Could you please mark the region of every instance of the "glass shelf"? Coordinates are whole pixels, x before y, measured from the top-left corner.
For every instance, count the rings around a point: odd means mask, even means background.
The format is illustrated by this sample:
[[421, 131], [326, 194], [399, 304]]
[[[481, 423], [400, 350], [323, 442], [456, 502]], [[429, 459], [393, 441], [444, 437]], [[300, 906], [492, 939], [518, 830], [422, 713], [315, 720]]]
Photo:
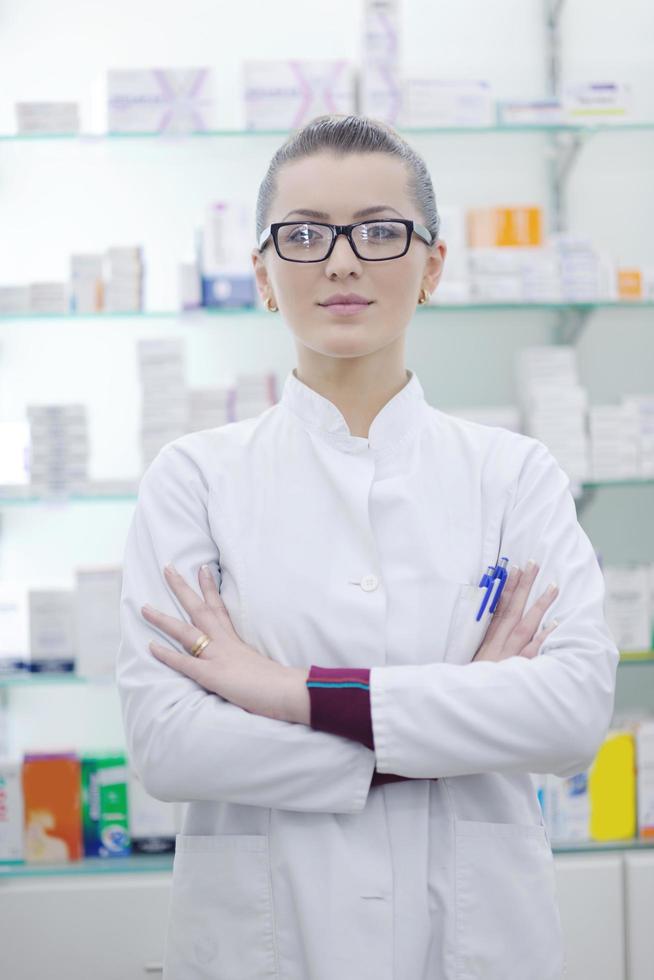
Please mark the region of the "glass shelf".
[[[78, 675], [73, 671], [53, 673], [41, 672], [32, 673], [25, 671], [12, 674], [0, 675], [0, 688], [4, 687], [57, 686], [69, 684], [85, 684], [102, 685], [110, 687], [115, 686], [115, 678], [111, 676], [93, 677], [89, 678]], [[636, 664], [654, 664], [654, 650], [645, 650], [641, 651], [630, 651], [621, 653], [620, 666], [626, 666]]]
[[[29, 494], [27, 488], [13, 495], [5, 488], [0, 491], [0, 510], [3, 506], [30, 505], [59, 505], [106, 502], [115, 503], [134, 503], [137, 499], [137, 491], [120, 493], [100, 493], [57, 495], [37, 495]], [[599, 489], [618, 487], [627, 487], [654, 486], [654, 477], [640, 478], [633, 477], [616, 480], [590, 481], [578, 484], [582, 490]]]
[[[116, 858], [85, 858], [79, 861], [50, 864], [11, 862], [0, 862], [0, 878], [17, 878], [45, 876], [133, 873], [171, 872], [173, 867], [174, 854], [170, 852], [165, 854], [155, 855], [134, 855]], [[654, 849], [654, 839], [635, 838], [628, 840], [603, 842], [595, 841], [552, 842], [552, 850], [554, 854], [574, 854], [613, 851], [625, 852], [649, 850]]]
[[76, 503], [97, 503], [101, 502], [120, 503], [134, 503], [138, 497], [136, 492], [118, 494], [110, 493], [104, 494], [100, 493], [84, 495], [80, 494], [62, 495], [29, 495], [3, 496], [0, 491], [0, 508], [4, 505], [58, 505]]
[[[0, 135], [1, 141], [25, 142], [49, 140], [61, 140], [87, 142], [130, 140], [156, 140], [169, 142], [182, 140], [226, 138], [288, 137], [298, 130], [280, 129], [242, 129], [228, 128], [184, 133], [166, 132], [120, 132], [40, 133], [36, 134], [6, 133]], [[570, 133], [584, 135], [619, 132], [645, 132], [654, 131], [654, 121], [630, 121], [632, 122], [543, 124], [498, 124], [490, 126], [395, 127], [400, 134], [411, 135], [458, 135], [524, 133]]]
[[644, 650], [640, 651], [622, 651], [620, 655], [620, 665], [625, 666], [635, 664], [650, 663], [654, 663], [654, 651], [650, 650]]
[[72, 875], [84, 875], [104, 873], [137, 873], [171, 871], [173, 864], [173, 852], [154, 855], [133, 855], [122, 857], [102, 858], [88, 857], [78, 861], [64, 862], [54, 864], [13, 862], [0, 862], [0, 878]]
[[[81, 320], [86, 319], [101, 320], [130, 319], [197, 319], [202, 317], [247, 315], [270, 316], [267, 310], [256, 307], [234, 307], [212, 308], [205, 307], [192, 310], [177, 310], [77, 313], [66, 312], [58, 313], [0, 313], [0, 322], [4, 321]], [[581, 302], [519, 302], [477, 303], [429, 303], [416, 308], [416, 312], [420, 315], [437, 311], [479, 312], [508, 311], [580, 311], [642, 309], [654, 309], [654, 299], [650, 300], [636, 300]]]
[[51, 686], [57, 686], [71, 684], [91, 684], [111, 687], [115, 686], [115, 678], [111, 676], [85, 677], [77, 674], [73, 671], [47, 672], [38, 672], [20, 671], [22, 672], [0, 674], [0, 687]]
[[592, 853], [610, 851], [634, 851], [654, 849], [654, 838], [636, 838], [627, 840], [609, 841], [590, 841], [552, 842], [552, 849], [555, 854], [578, 853]]

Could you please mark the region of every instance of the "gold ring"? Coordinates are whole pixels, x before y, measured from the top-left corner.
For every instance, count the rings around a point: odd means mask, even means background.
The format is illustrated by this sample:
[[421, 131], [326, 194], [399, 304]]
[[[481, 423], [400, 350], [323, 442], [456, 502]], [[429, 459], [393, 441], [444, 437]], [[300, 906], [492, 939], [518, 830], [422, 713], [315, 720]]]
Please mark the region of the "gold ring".
[[211, 638], [206, 634], [202, 633], [194, 643], [190, 650], [190, 654], [194, 656], [199, 656], [203, 649], [211, 642]]

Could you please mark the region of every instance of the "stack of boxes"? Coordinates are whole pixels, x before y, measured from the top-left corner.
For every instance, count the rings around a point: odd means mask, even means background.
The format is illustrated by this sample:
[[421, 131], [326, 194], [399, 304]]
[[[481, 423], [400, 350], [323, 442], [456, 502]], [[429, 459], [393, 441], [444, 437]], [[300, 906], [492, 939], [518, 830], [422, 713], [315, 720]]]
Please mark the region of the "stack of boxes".
[[147, 467], [164, 445], [187, 432], [188, 406], [188, 396], [185, 373], [184, 344], [180, 339], [141, 339], [138, 343], [139, 372], [142, 395], [140, 439], [143, 468]]
[[71, 312], [81, 314], [95, 313], [103, 310], [105, 304], [104, 291], [104, 255], [100, 253], [71, 254], [70, 271], [69, 303]]
[[107, 280], [105, 286], [105, 308], [107, 312], [116, 313], [140, 312], [143, 308], [143, 290], [144, 268], [142, 249], [139, 245], [129, 247], [113, 247], [108, 249], [106, 254]]
[[15, 111], [18, 134], [75, 134], [79, 132], [80, 125], [79, 105], [74, 102], [66, 102], [46, 101], [36, 102], [20, 101], [15, 104]]
[[263, 372], [261, 373], [240, 373], [236, 375], [236, 381], [234, 399], [234, 422], [256, 416], [277, 403], [276, 377], [273, 372]]
[[621, 402], [626, 412], [635, 414], [637, 419], [637, 437], [639, 464], [638, 473], [641, 478], [646, 479], [654, 477], [654, 394], [635, 394], [631, 393], [623, 395]]
[[27, 287], [27, 297], [28, 309], [31, 314], [41, 315], [60, 314], [68, 312], [67, 286], [65, 282], [45, 281], [30, 283]]
[[526, 347], [516, 353], [516, 387], [523, 420], [522, 431], [544, 443], [568, 475], [573, 484], [588, 480], [590, 464], [586, 420], [588, 409], [588, 391], [580, 385], [574, 345]]
[[234, 419], [234, 387], [227, 385], [209, 386], [188, 388], [188, 431], [198, 431], [226, 424]]
[[519, 206], [515, 207], [489, 207], [468, 209], [466, 216], [466, 234], [472, 300], [476, 302], [556, 302], [560, 297], [558, 257], [553, 249], [543, 245], [543, 210], [537, 206]]
[[121, 640], [120, 617], [120, 605], [122, 586], [122, 565], [105, 565], [76, 567], [75, 572], [75, 598], [76, 616], [75, 669], [78, 675], [88, 678], [112, 678], [115, 671], [116, 654]]
[[640, 563], [634, 563], [627, 565], [605, 565], [603, 569], [605, 584], [604, 610], [607, 623], [617, 646], [622, 652], [647, 651], [654, 650], [654, 564]]
[[75, 253], [70, 256], [70, 276], [67, 282], [48, 281], [0, 287], [0, 314], [37, 314], [46, 315], [74, 313], [82, 315], [104, 312], [143, 312], [144, 261], [141, 246], [110, 247], [106, 252], [90, 253]]
[[22, 668], [35, 672], [68, 672], [74, 670], [77, 645], [76, 634], [76, 620], [75, 593], [71, 588], [50, 588], [30, 589], [28, 593], [29, 627], [27, 646], [20, 659]]
[[402, 84], [400, 72], [400, 9], [399, 0], [365, 0], [362, 46], [360, 61], [361, 66], [358, 113], [395, 126], [400, 125], [402, 110]]
[[609, 255], [596, 249], [590, 239], [565, 233], [550, 234], [549, 241], [557, 253], [560, 271], [561, 297], [562, 302], [581, 303], [591, 303], [603, 300], [614, 300], [616, 296], [616, 273], [614, 264]]
[[84, 493], [87, 487], [90, 446], [86, 405], [79, 403], [69, 404], [27, 405], [27, 413], [30, 430], [30, 483], [32, 491], [38, 495], [65, 493]]
[[639, 475], [640, 466], [639, 449], [639, 417], [632, 405], [592, 405], [589, 410], [589, 416], [592, 480], [616, 480], [632, 478]]

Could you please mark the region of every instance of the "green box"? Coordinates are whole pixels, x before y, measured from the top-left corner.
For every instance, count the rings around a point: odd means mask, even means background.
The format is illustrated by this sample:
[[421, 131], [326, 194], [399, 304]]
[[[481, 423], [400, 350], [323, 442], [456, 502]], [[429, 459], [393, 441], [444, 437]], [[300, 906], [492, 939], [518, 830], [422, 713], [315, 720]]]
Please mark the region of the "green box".
[[86, 754], [81, 757], [82, 824], [85, 856], [113, 857], [131, 855], [131, 842], [129, 832], [127, 773], [125, 753], [114, 753]]

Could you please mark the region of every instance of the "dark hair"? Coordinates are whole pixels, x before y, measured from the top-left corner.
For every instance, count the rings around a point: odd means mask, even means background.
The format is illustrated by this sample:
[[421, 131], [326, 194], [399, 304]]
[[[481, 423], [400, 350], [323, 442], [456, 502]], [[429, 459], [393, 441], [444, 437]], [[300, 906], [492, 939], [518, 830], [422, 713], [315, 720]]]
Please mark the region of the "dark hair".
[[315, 117], [300, 129], [292, 133], [273, 155], [266, 174], [260, 185], [256, 207], [256, 242], [269, 221], [270, 207], [276, 191], [276, 181], [279, 170], [287, 162], [307, 157], [324, 150], [331, 151], [339, 155], [361, 152], [379, 152], [398, 157], [406, 163], [409, 181], [409, 192], [415, 205], [423, 215], [425, 225], [432, 234], [432, 245], [438, 240], [440, 224], [432, 181], [423, 159], [389, 124], [377, 119], [358, 115], [328, 114]]

